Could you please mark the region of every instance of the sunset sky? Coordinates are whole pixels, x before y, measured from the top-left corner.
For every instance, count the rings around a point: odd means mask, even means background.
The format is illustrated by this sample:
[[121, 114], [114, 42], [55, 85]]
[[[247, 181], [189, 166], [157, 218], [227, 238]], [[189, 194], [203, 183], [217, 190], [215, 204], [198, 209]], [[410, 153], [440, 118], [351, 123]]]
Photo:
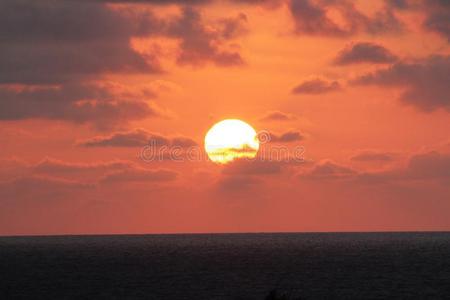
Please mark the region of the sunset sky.
[[[44, 234], [332, 231], [450, 230], [450, 2], [446, 0], [388, 0], [384, 1], [318, 0], [84, 0], [1, 0], [0, 5], [0, 235]], [[259, 133], [269, 133], [270, 141], [262, 142], [256, 159], [219, 164], [209, 161], [204, 151], [204, 136], [215, 123], [229, 118], [244, 120]], [[177, 149], [177, 160], [167, 155], [148, 160], [143, 154], [152, 140], [158, 148]], [[263, 156], [263, 149], [289, 149], [284, 159]], [[194, 159], [186, 154], [193, 149], [197, 151]]]

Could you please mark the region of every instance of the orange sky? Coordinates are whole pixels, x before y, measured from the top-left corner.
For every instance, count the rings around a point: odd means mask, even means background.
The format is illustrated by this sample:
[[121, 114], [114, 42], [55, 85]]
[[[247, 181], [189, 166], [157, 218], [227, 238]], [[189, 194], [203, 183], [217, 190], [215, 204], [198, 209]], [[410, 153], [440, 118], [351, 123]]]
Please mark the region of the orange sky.
[[[0, 177], [0, 234], [168, 233], [183, 232], [340, 231], [416, 230], [449, 230], [450, 188], [450, 46], [450, 6], [443, 0], [364, 1], [330, 0], [196, 0], [90, 1], [3, 1], [0, 5]], [[238, 118], [251, 124], [257, 132], [266, 131], [272, 134], [273, 142], [263, 147], [304, 148], [304, 162], [270, 160], [237, 161], [225, 166], [216, 165], [201, 155], [202, 159], [177, 161], [167, 159], [149, 162], [142, 159], [141, 152], [151, 139], [157, 137], [167, 146], [180, 145], [183, 152], [193, 147], [203, 152], [203, 138], [212, 125], [225, 118]]]

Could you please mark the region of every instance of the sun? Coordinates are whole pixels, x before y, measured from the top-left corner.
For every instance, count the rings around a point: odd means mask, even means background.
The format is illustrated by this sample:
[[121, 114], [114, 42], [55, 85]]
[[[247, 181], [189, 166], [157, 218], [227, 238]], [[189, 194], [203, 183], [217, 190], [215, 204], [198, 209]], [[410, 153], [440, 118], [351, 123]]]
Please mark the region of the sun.
[[237, 119], [226, 119], [215, 124], [207, 133], [205, 137], [205, 149], [212, 162], [223, 164], [228, 163], [238, 158], [254, 158], [256, 155], [259, 148], [259, 143], [256, 132], [249, 124]]

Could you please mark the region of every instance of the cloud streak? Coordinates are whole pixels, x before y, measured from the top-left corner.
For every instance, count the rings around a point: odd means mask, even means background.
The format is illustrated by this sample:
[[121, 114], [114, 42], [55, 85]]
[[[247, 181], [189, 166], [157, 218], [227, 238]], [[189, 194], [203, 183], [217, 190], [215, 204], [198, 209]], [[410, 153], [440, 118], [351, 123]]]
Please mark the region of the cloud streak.
[[392, 153], [388, 152], [378, 151], [369, 150], [365, 151], [362, 151], [356, 154], [350, 158], [352, 161], [361, 162], [390, 162], [394, 160], [394, 156]]
[[293, 121], [297, 119], [297, 117], [296, 116], [292, 114], [286, 113], [279, 111], [271, 111], [267, 113], [262, 117], [259, 119], [262, 121], [271, 121], [276, 122], [281, 121], [279, 122], [289, 121]]
[[32, 167], [33, 171], [39, 173], [43, 173], [55, 175], [58, 174], [66, 174], [83, 173], [91, 171], [98, 171], [102, 172], [130, 168], [133, 166], [133, 163], [129, 161], [122, 161], [120, 160], [107, 162], [87, 163], [72, 163], [59, 160], [51, 158], [46, 158]]
[[324, 79], [318, 78], [309, 79], [302, 82], [292, 89], [292, 94], [310, 94], [308, 95], [322, 94], [330, 92], [337, 91], [341, 89], [339, 82], [335, 81], [329, 81]]
[[117, 184], [121, 183], [142, 182], [146, 183], [153, 182], [168, 182], [173, 181], [178, 177], [178, 173], [174, 171], [165, 169], [159, 169], [153, 170], [141, 168], [134, 168], [132, 169], [128, 169], [112, 172], [105, 175], [100, 179], [100, 183], [105, 184]]
[[77, 144], [80, 146], [87, 147], [135, 147], [152, 146], [159, 147], [164, 146], [171, 147], [179, 147], [183, 148], [192, 147], [198, 145], [195, 141], [187, 137], [180, 136], [174, 137], [167, 137], [157, 133], [153, 133], [146, 130], [138, 128], [130, 131], [118, 132], [113, 133], [107, 136], [98, 136], [87, 140], [81, 141]]

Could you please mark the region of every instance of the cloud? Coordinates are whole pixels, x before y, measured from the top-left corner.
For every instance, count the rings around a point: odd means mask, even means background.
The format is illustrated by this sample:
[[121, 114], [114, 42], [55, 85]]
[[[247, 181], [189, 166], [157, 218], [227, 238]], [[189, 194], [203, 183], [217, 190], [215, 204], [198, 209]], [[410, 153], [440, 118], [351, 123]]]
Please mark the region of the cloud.
[[390, 162], [394, 160], [394, 156], [392, 153], [388, 152], [377, 151], [371, 150], [365, 150], [367, 151], [362, 151], [356, 154], [350, 158], [351, 160], [359, 162]]
[[405, 31], [405, 27], [403, 23], [399, 20], [392, 10], [387, 7], [375, 13], [374, 17], [371, 18], [367, 17], [363, 18], [362, 25], [362, 30], [368, 33], [373, 35], [386, 34], [396, 34], [401, 33]]
[[262, 179], [251, 176], [226, 176], [222, 177], [218, 180], [217, 185], [218, 189], [227, 192], [233, 192], [245, 190], [263, 184], [263, 180], [260, 180]]
[[237, 159], [223, 166], [222, 174], [229, 175], [274, 175], [279, 174], [288, 169], [292, 167], [300, 167], [309, 163], [302, 157], [294, 157], [290, 156], [282, 157], [275, 157], [275, 154], [274, 157], [257, 157], [253, 159]]
[[277, 157], [257, 157], [254, 159], [237, 159], [223, 166], [221, 174], [217, 182], [217, 187], [221, 190], [229, 192], [235, 192], [247, 190], [259, 185], [262, 185], [266, 182], [262, 179], [267, 176], [274, 177], [278, 176], [289, 175], [290, 171], [309, 163], [302, 158], [289, 157]]
[[286, 143], [297, 142], [305, 139], [304, 135], [300, 132], [298, 131], [292, 130], [284, 133], [278, 134], [270, 133], [270, 142], [281, 143]]
[[324, 180], [345, 179], [351, 178], [358, 173], [350, 168], [336, 163], [330, 160], [323, 160], [317, 164], [311, 169], [301, 173], [300, 176], [302, 178], [318, 180]]
[[56, 189], [71, 189], [88, 188], [92, 188], [94, 185], [90, 184], [77, 181], [58, 178], [53, 177], [39, 176], [31, 176], [27, 177], [22, 177], [14, 179], [6, 183], [15, 186], [18, 190], [25, 187], [28, 191], [37, 189], [50, 192], [50, 193]]
[[439, 178], [446, 179], [450, 179], [450, 153], [441, 153], [434, 151], [429, 152], [421, 154], [417, 154], [411, 157], [407, 166], [404, 177], [406, 178], [421, 179], [434, 179]]
[[112, 134], [108, 136], [98, 136], [78, 143], [80, 146], [89, 147], [141, 147], [150, 144], [150, 141], [156, 145], [165, 145], [169, 143], [168, 139], [160, 135], [153, 134], [143, 129], [135, 129], [135, 130], [123, 132], [117, 132]]
[[214, 63], [219, 66], [229, 66], [242, 65], [244, 62], [238, 51], [231, 49], [227, 49], [227, 41], [236, 37], [245, 32], [245, 28], [247, 21], [247, 17], [242, 13], [234, 18], [224, 18], [214, 25], [203, 23], [201, 15], [199, 11], [191, 7], [184, 7], [181, 16], [177, 19], [169, 23], [167, 34], [180, 40], [180, 52], [176, 61], [181, 65], [201, 65], [209, 61]]
[[[341, 0], [337, 1], [321, 0], [317, 1], [307, 0], [296, 0], [290, 2], [290, 10], [295, 22], [295, 33], [302, 34], [337, 37], [346, 37], [354, 35], [360, 32], [366, 32], [372, 34], [376, 34], [401, 31], [404, 26], [396, 17], [390, 8], [386, 7], [381, 10], [376, 12], [373, 18], [367, 16], [363, 14], [357, 9], [352, 1]], [[337, 14], [341, 17], [342, 22], [335, 20], [330, 12]]]
[[279, 111], [271, 111], [267, 113], [262, 117], [259, 119], [262, 121], [290, 121], [295, 120], [298, 118], [296, 116], [292, 114], [286, 113]]
[[119, 160], [106, 162], [86, 163], [72, 163], [59, 160], [51, 158], [46, 158], [32, 167], [33, 171], [39, 173], [45, 173], [54, 175], [57, 174], [70, 174], [91, 171], [100, 171], [102, 172], [114, 170], [118, 170], [130, 168], [133, 166], [133, 162]]
[[[131, 161], [119, 160], [91, 162], [91, 163], [68, 162], [51, 158], [46, 158], [35, 164], [28, 164], [15, 167], [22, 169], [26, 168], [26, 170], [20, 172], [22, 175], [13, 180], [5, 181], [0, 181], [6, 186], [13, 188], [19, 185], [24, 187], [29, 185], [32, 190], [36, 186], [40, 189], [49, 188], [48, 192], [52, 193], [52, 187], [63, 187], [80, 188], [93, 187], [100, 183], [106, 183], [111, 184], [129, 182], [167, 182], [175, 180], [178, 176], [177, 172], [166, 169], [150, 169], [144, 168]], [[9, 167], [8, 171], [12, 174], [17, 173]]]
[[450, 43], [450, 2], [443, 0], [433, 0], [431, 1], [425, 1], [424, 7], [428, 12], [427, 16], [422, 25], [427, 29], [435, 32], [445, 37]]
[[[46, 158], [35, 164], [28, 164], [26, 170], [21, 173], [27, 176], [49, 176], [53, 178], [58, 178], [66, 180], [70, 180], [88, 182], [95, 185], [99, 180], [99, 178], [103, 176], [107, 173], [133, 169], [138, 168], [137, 164], [131, 161], [125, 160], [99, 161], [86, 163], [78, 162], [70, 162], [52, 158]], [[11, 175], [15, 173], [10, 171]]]
[[284, 4], [287, 1], [283, 0], [229, 0], [230, 2], [238, 4], [239, 4], [260, 5], [266, 8], [271, 9], [277, 8]]
[[149, 38], [167, 38], [179, 42], [177, 61], [181, 64], [200, 65], [209, 62], [222, 66], [240, 65], [244, 63], [238, 49], [232, 47], [236, 38], [246, 33], [247, 18], [243, 13], [233, 17], [204, 21], [198, 9], [186, 6], [180, 14], [158, 17], [151, 11], [152, 7], [129, 5], [114, 7], [102, 1], [51, 1], [5, 0], [0, 3], [0, 120], [50, 119], [68, 121], [81, 124], [88, 123], [100, 129], [108, 129], [127, 126], [129, 122], [166, 114], [146, 100], [155, 96], [150, 88], [131, 98], [125, 93], [117, 94], [110, 91], [111, 87], [99, 84], [103, 75], [118, 74], [157, 74], [162, 72], [159, 62], [160, 52], [151, 49], [135, 50], [131, 42], [134, 37]]
[[[397, 166], [393, 168], [381, 171], [358, 171], [346, 166], [335, 163], [329, 160], [325, 160], [318, 163], [312, 168], [300, 173], [300, 178], [315, 179], [323, 179], [332, 180], [339, 179], [354, 180], [355, 182], [367, 184], [392, 183], [402, 181], [406, 182], [419, 180], [434, 181], [432, 180], [450, 181], [450, 153], [440, 153], [436, 151], [432, 151], [424, 153], [416, 154], [411, 156], [403, 167]], [[366, 157], [363, 159], [377, 159], [380, 157]]]
[[312, 1], [306, 0], [300, 0], [298, 1], [291, 1], [290, 10], [294, 18], [295, 22], [295, 29], [297, 33], [303, 33], [315, 35], [326, 35], [343, 36], [349, 34], [343, 29], [342, 29], [335, 23], [326, 15], [326, 10], [322, 6], [314, 4]]
[[366, 85], [373, 85], [404, 88], [404, 91], [400, 98], [405, 103], [414, 106], [423, 111], [429, 112], [441, 108], [450, 111], [450, 86], [447, 81], [450, 77], [450, 56], [429, 56], [427, 58], [411, 62], [405, 62], [401, 61], [394, 64], [388, 68], [375, 71], [361, 76], [352, 81], [353, 84]]
[[185, 148], [193, 147], [198, 145], [199, 144], [192, 139], [187, 137], [173, 137], [171, 140], [170, 145], [174, 147], [178, 147]]
[[390, 6], [391, 8], [400, 9], [406, 9], [411, 5], [410, 0], [385, 0], [385, 4]]
[[[180, 5], [187, 5], [191, 6], [196, 5], [203, 5], [212, 4], [217, 2], [221, 2], [221, 0], [92, 0], [94, 1], [108, 3], [139, 3], [157, 5], [171, 5], [175, 4]], [[228, 2], [235, 4], [260, 5], [271, 8], [277, 7], [282, 4], [285, 0], [228, 0]]]
[[128, 169], [112, 172], [107, 174], [100, 179], [100, 182], [104, 184], [120, 183], [139, 182], [166, 182], [176, 180], [178, 173], [174, 171], [165, 169], [160, 169], [152, 170], [141, 168], [134, 168], [132, 169]]
[[237, 192], [247, 190], [259, 185], [265, 184], [262, 177], [267, 176], [274, 176], [282, 174], [285, 169], [299, 163], [292, 161], [263, 160], [258, 158], [254, 159], [238, 159], [231, 162], [224, 166], [222, 170], [222, 173], [217, 182], [218, 189], [228, 192]]
[[348, 46], [339, 52], [337, 56], [334, 61], [335, 64], [342, 65], [346, 65], [360, 63], [375, 63], [373, 64], [394, 63], [398, 58], [387, 49], [380, 45], [372, 43], [360, 42], [355, 44]]
[[400, 181], [405, 182], [418, 181], [416, 180], [427, 181], [441, 181], [445, 182], [450, 181], [450, 153], [440, 153], [432, 150], [431, 152], [416, 154], [410, 157], [405, 167], [398, 168], [377, 172], [361, 172], [356, 178], [359, 182], [368, 183], [392, 183]]
[[226, 165], [222, 171], [223, 174], [234, 175], [260, 175], [277, 174], [281, 172], [284, 164], [283, 162], [264, 160], [254, 159], [256, 160], [239, 159], [232, 162]]
[[122, 94], [116, 94], [106, 86], [94, 84], [67, 84], [59, 87], [25, 87], [20, 89], [5, 87], [0, 87], [0, 120], [48, 119], [68, 121], [76, 123], [88, 123], [96, 126], [100, 129], [126, 125], [130, 121], [143, 119], [150, 117], [161, 117], [165, 114], [154, 105], [146, 101], [129, 98]]
[[213, 0], [94, 0], [92, 1], [107, 3], [121, 3], [123, 4], [130, 3], [146, 4], [163, 5], [183, 4], [188, 5], [199, 5], [208, 4], [214, 2]]
[[132, 36], [149, 35], [163, 26], [151, 13], [126, 13], [119, 10], [112, 9], [101, 3], [85, 1], [81, 3], [74, 1], [48, 1], [6, 0], [0, 2], [0, 63], [2, 67], [0, 71], [0, 83], [51, 84], [84, 79], [96, 74], [115, 72], [130, 72], [157, 73], [161, 71], [158, 61], [154, 56], [140, 54], [131, 48], [129, 41]]
[[75, 180], [71, 180], [44, 176], [29, 175], [31, 176], [24, 176], [5, 181], [0, 181], [0, 198], [3, 200], [17, 201], [21, 199], [27, 199], [35, 201], [47, 201], [57, 199], [67, 199], [72, 197], [74, 193], [79, 193], [93, 189], [95, 185]]
[[144, 129], [133, 129], [135, 130], [120, 132], [116, 132], [108, 136], [99, 136], [77, 143], [81, 146], [88, 147], [142, 147], [150, 145], [159, 147], [160, 146], [177, 147], [186, 148], [198, 145], [194, 140], [186, 137], [167, 137], [160, 134], [150, 132]]
[[205, 23], [198, 9], [188, 6], [184, 8], [180, 16], [156, 17], [149, 7], [144, 8], [133, 5], [127, 5], [113, 8], [104, 1], [52, 1], [6, 0], [0, 2], [0, 75], [0, 83], [41, 84], [60, 84], [70, 82], [79, 82], [94, 79], [104, 74], [117, 73], [138, 73], [157, 74], [162, 72], [159, 52], [149, 49], [142, 52], [136, 51], [131, 44], [132, 37], [164, 37], [180, 41], [178, 63], [183, 64], [200, 65], [206, 62], [212, 62], [220, 66], [242, 65], [244, 61], [238, 51], [230, 48], [227, 42], [234, 39], [244, 33], [247, 19], [244, 14]]
[[318, 78], [316, 78], [312, 79], [306, 80], [301, 83], [292, 89], [292, 93], [295, 94], [321, 94], [334, 91], [340, 90], [341, 88], [340, 84], [336, 81], [330, 81]]
[[450, 41], [450, 3], [446, 0], [398, 0], [394, 1], [386, 1], [386, 5], [391, 8], [397, 10], [403, 11], [408, 10], [418, 11], [426, 16], [421, 24], [424, 29], [435, 32], [441, 35], [447, 39], [447, 41]]
[[10, 158], [6, 158], [0, 159], [0, 181], [4, 181], [8, 180], [12, 178], [22, 177], [28, 174], [29, 172], [30, 165], [25, 161], [16, 157], [12, 157]]

